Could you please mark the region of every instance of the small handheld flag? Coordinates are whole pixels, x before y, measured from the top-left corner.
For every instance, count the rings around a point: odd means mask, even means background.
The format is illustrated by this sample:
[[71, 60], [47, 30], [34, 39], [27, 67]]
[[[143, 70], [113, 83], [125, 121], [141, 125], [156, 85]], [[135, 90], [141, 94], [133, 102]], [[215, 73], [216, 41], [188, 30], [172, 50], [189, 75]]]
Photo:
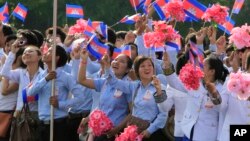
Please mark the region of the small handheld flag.
[[14, 16], [24, 22], [25, 18], [26, 18], [28, 9], [23, 5], [20, 3], [18, 3], [18, 4], [14, 10], [12, 14]]
[[230, 35], [231, 30], [234, 28], [235, 22], [231, 19], [228, 17], [227, 17], [226, 21], [227, 22], [222, 25], [218, 25], [218, 28], [225, 32], [226, 34]]
[[185, 13], [190, 17], [196, 20], [197, 22], [202, 17], [206, 10], [207, 9], [206, 6], [205, 6], [196, 0], [184, 0], [183, 3]]
[[84, 16], [84, 12], [82, 6], [78, 5], [66, 4], [66, 17], [77, 18], [83, 18]]
[[233, 5], [232, 13], [237, 14], [239, 13], [243, 5], [245, 0], [235, 0], [234, 7]]
[[0, 9], [0, 21], [2, 21], [4, 23], [8, 23], [9, 17], [9, 12], [8, 5], [7, 1], [4, 5], [4, 7], [3, 5]]
[[145, 2], [145, 0], [130, 0], [130, 3], [137, 13], [138, 9], [140, 9], [142, 7]]
[[170, 1], [168, 0], [155, 0], [157, 1], [153, 2], [153, 6], [156, 12], [157, 13], [161, 20], [165, 20], [169, 18], [170, 17], [166, 17], [166, 15], [164, 11], [165, 11], [164, 8], [164, 7], [167, 3], [168, 2]]
[[128, 24], [133, 24], [138, 21], [141, 16], [141, 14], [140, 13], [130, 16], [127, 15], [118, 22]]

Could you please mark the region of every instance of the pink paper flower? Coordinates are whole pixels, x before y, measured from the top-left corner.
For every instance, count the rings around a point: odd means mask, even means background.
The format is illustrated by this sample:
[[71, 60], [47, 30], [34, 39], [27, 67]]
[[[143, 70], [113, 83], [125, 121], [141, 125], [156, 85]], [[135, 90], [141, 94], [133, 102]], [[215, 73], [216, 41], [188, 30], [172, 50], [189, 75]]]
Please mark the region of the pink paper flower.
[[226, 22], [226, 18], [228, 15], [228, 11], [229, 9], [227, 7], [219, 5], [220, 4], [214, 4], [216, 5], [212, 5], [212, 7], [208, 8], [207, 9], [205, 13], [203, 14], [202, 19], [203, 19], [207, 22], [209, 22], [213, 21], [219, 24], [224, 24]]
[[192, 64], [189, 63], [187, 64], [183, 67], [182, 68], [180, 71], [179, 77], [183, 84], [184, 84], [185, 88], [187, 88], [189, 90], [196, 90], [198, 89], [200, 85], [200, 81], [201, 79], [204, 75], [204, 74], [200, 68], [196, 66], [195, 66]]
[[168, 2], [164, 8], [165, 12], [169, 14], [171, 17], [172, 18], [176, 20], [176, 21], [180, 21], [184, 22], [185, 18], [185, 13], [183, 7], [183, 2], [178, 0], [173, 0], [169, 2]]
[[71, 35], [75, 34], [76, 33], [82, 33], [84, 31], [87, 24], [87, 21], [83, 19], [78, 19], [76, 22], [76, 24], [70, 27], [69, 30], [68, 34]]
[[91, 128], [93, 132], [93, 133], [95, 136], [99, 136], [105, 133], [105, 132], [110, 130], [111, 128], [112, 130], [113, 125], [112, 121], [108, 118], [104, 112], [100, 110], [94, 110], [90, 115], [88, 124], [89, 128]]
[[240, 27], [237, 27], [233, 28], [231, 32], [231, 36], [229, 38], [229, 42], [234, 44], [238, 49], [241, 49], [245, 47], [250, 47], [250, 26], [249, 26], [246, 24]]
[[124, 129], [124, 132], [120, 134], [120, 135], [116, 137], [115, 141], [142, 141], [142, 135], [139, 135], [137, 132], [137, 126], [135, 125], [132, 125], [128, 126], [128, 127]]
[[153, 47], [154, 45], [154, 41], [155, 43], [154, 39], [153, 35], [154, 37], [154, 33], [152, 32], [147, 32], [149, 33], [145, 33], [143, 36], [144, 42], [144, 46], [147, 48]]
[[227, 86], [228, 90], [234, 94], [236, 94], [239, 99], [244, 100], [248, 99], [248, 98], [250, 95], [250, 74], [241, 72], [240, 71], [236, 73], [231, 73], [229, 78]]

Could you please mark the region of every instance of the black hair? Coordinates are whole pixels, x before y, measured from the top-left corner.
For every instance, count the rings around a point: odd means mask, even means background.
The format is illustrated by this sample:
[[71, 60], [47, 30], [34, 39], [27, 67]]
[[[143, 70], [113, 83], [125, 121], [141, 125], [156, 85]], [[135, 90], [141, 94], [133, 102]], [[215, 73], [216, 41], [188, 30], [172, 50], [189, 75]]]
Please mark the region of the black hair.
[[180, 71], [181, 70], [183, 66], [186, 66], [184, 65], [188, 62], [189, 58], [189, 51], [185, 52], [183, 52], [178, 59], [176, 65], [176, 74], [179, 75]]
[[8, 35], [6, 39], [5, 44], [12, 40], [16, 40], [17, 38], [18, 37], [14, 34], [10, 34], [12, 35]]
[[[62, 28], [61, 27], [57, 27], [56, 30], [56, 34], [59, 35], [60, 38], [63, 43], [66, 37], [66, 34]], [[46, 35], [50, 34], [51, 36], [53, 33], [53, 27], [49, 28], [48, 28], [45, 33], [46, 33]]]
[[39, 48], [43, 45], [44, 37], [41, 31], [37, 30], [32, 30], [32, 31], [36, 36], [38, 40], [38, 46]]
[[112, 58], [115, 47], [116, 48], [113, 44], [108, 42], [108, 43], [105, 44], [109, 46], [109, 54], [110, 58]]
[[150, 61], [154, 69], [154, 64], [151, 58], [150, 57], [142, 56], [137, 56], [135, 60], [134, 61], [134, 67], [135, 73], [138, 79], [139, 78], [140, 80], [139, 72], [139, 68], [142, 63], [147, 60], [151, 60]]
[[127, 33], [126, 31], [120, 31], [116, 32], [116, 38], [123, 39], [125, 39], [125, 37]]
[[38, 40], [35, 34], [29, 30], [27, 29], [22, 29], [20, 30], [19, 30], [17, 34], [21, 35], [27, 39], [27, 41], [26, 45], [32, 45], [38, 47]]
[[11, 26], [4, 24], [2, 24], [2, 31], [4, 36], [7, 36], [13, 34], [13, 31]]
[[108, 42], [113, 43], [111, 44], [115, 44], [116, 40], [116, 34], [114, 30], [112, 28], [108, 27]]
[[[16, 52], [15, 56], [16, 54], [14, 62], [13, 63], [13, 64], [16, 63], [19, 56], [22, 56], [25, 49], [26, 48], [21, 48]], [[21, 68], [25, 68], [28, 66], [24, 64], [21, 58], [21, 62], [20, 66]]]
[[246, 70], [248, 70], [250, 66], [250, 54], [247, 54], [247, 59], [246, 66]]
[[138, 48], [137, 44], [133, 43], [128, 43], [127, 45], [133, 46], [136, 47], [136, 52], [138, 56]]
[[67, 62], [68, 58], [67, 54], [64, 48], [58, 45], [56, 45], [56, 56], [59, 56], [59, 60], [57, 62], [56, 67], [60, 67], [64, 66]]
[[215, 73], [214, 76], [216, 82], [217, 80], [221, 82], [224, 82], [226, 78], [229, 73], [227, 69], [224, 67], [223, 63], [219, 58], [214, 55], [210, 55], [210, 56], [206, 58], [206, 62], [208, 63], [209, 69], [214, 69], [215, 71]]

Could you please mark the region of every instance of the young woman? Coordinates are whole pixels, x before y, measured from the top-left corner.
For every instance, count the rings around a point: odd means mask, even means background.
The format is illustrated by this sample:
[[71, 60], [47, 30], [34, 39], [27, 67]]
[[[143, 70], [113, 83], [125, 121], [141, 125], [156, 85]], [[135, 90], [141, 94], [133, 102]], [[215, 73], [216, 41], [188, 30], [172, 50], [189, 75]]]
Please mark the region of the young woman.
[[[228, 91], [227, 88], [228, 81], [226, 81], [223, 87], [224, 91], [222, 93], [222, 102], [220, 111], [221, 113], [225, 118], [224, 117], [224, 122], [222, 126], [221, 135], [220, 133], [219, 141], [229, 141], [230, 135], [230, 125], [249, 125], [250, 123], [250, 97], [246, 100], [242, 100], [237, 97], [234, 93]], [[250, 48], [248, 47], [244, 47], [243, 49], [239, 50], [233, 52], [232, 61], [230, 58], [233, 68], [234, 72], [240, 71], [241, 70], [248, 74], [250, 73]], [[241, 58], [241, 62], [240, 64], [240, 60]], [[241, 69], [239, 68], [242, 67]]]
[[[37, 114], [38, 108], [37, 101], [24, 101], [23, 97], [26, 97], [23, 92], [23, 89], [35, 80], [39, 74], [43, 71], [41, 67], [39, 67], [39, 66], [41, 59], [41, 53], [38, 47], [31, 45], [26, 46], [26, 47], [22, 55], [22, 59], [23, 63], [28, 67], [24, 68], [20, 68], [13, 70], [11, 70], [13, 62], [14, 62], [16, 57], [16, 53], [21, 49], [14, 43], [11, 48], [11, 51], [8, 56], [3, 67], [2, 72], [2, 76], [3, 76], [10, 80], [18, 83], [19, 84], [18, 93], [17, 103], [16, 107], [16, 111], [14, 115], [16, 117], [17, 117], [21, 114], [19, 114], [23, 107], [23, 103], [24, 103], [28, 102], [29, 108], [30, 109], [32, 118], [35, 120], [35, 123], [38, 123], [38, 112]], [[32, 133], [34, 133], [34, 137], [35, 139], [38, 135], [38, 130], [37, 126], [31, 126]]]
[[[67, 63], [67, 55], [64, 49], [60, 46], [56, 46], [56, 70], [52, 72], [52, 46], [48, 51], [48, 52], [44, 54], [42, 58], [43, 62], [47, 65], [47, 69], [41, 73], [39, 75], [34, 83], [27, 88], [27, 95], [33, 95], [38, 94], [39, 98], [38, 103], [40, 126], [40, 130], [41, 140], [45, 141], [49, 141], [50, 135], [50, 107], [51, 105], [55, 108], [54, 113], [54, 141], [69, 141], [67, 130], [67, 121], [68, 111], [74, 104], [78, 104], [80, 100], [80, 96], [81, 92], [79, 87], [76, 83], [72, 76], [63, 70], [63, 66]], [[52, 82], [49, 80], [55, 79], [55, 96], [51, 96]], [[75, 97], [72, 99], [68, 99], [70, 92]]]
[[[125, 94], [118, 89], [114, 87], [108, 83], [106, 78], [100, 78], [92, 79], [86, 78], [86, 67], [88, 55], [86, 49], [83, 49], [81, 53], [81, 60], [78, 78], [79, 83], [86, 87], [94, 89], [98, 92], [100, 92], [99, 106], [98, 107], [99, 109], [106, 113], [106, 115], [110, 118], [114, 125], [114, 128], [107, 132], [107, 134], [97, 137], [95, 137], [94, 141], [113, 141], [115, 137], [115, 135], [122, 131], [125, 125], [124, 122], [125, 121], [127, 116], [129, 115], [130, 111], [129, 105], [130, 105], [132, 99], [130, 94]], [[132, 66], [132, 62], [130, 58], [128, 56], [121, 54], [114, 59], [111, 64], [113, 70], [117, 79], [123, 80], [127, 80], [127, 74], [131, 68]]]
[[[17, 101], [17, 93], [19, 84], [7, 79], [8, 78], [2, 77], [1, 78], [0, 87], [1, 91], [0, 96], [0, 113], [9, 113], [7, 114], [13, 115], [14, 111]], [[18, 69], [19, 68], [23, 68], [23, 70], [26, 66], [23, 64], [22, 60], [22, 56], [24, 49], [20, 49], [16, 54], [16, 56], [15, 60], [12, 65], [12, 70]], [[4, 50], [6, 54], [3, 58], [6, 58], [11, 48], [12, 43], [15, 41], [16, 37], [14, 36], [8, 36], [5, 44]], [[10, 133], [11, 126], [9, 126], [5, 137], [0, 137], [0, 141], [9, 141]], [[4, 64], [5, 60], [6, 59], [3, 59], [1, 63]]]
[[[166, 138], [163, 134], [160, 129], [163, 128], [166, 122], [166, 112], [160, 112], [156, 102], [153, 97], [154, 94], [159, 93], [165, 93], [158, 78], [154, 77], [154, 65], [152, 61], [149, 57], [139, 56], [134, 60], [134, 69], [136, 74], [139, 81], [132, 82], [120, 80], [116, 78], [111, 70], [106, 70], [109, 71], [108, 83], [117, 89], [118, 89], [127, 94], [132, 95], [133, 106], [131, 118], [126, 122], [129, 124], [134, 124], [138, 126], [138, 132], [142, 134], [144, 141], [149, 141], [153, 140], [162, 141], [166, 140]], [[108, 63], [104, 63], [108, 66], [106, 67], [109, 68]]]
[[[167, 73], [167, 78], [169, 85], [180, 91], [187, 93], [190, 97], [187, 102], [187, 107], [184, 113], [183, 118], [181, 124], [181, 128], [183, 131], [185, 136], [184, 139], [186, 140], [209, 141], [216, 141], [218, 133], [219, 115], [219, 107], [215, 105], [221, 104], [221, 98], [219, 93], [222, 91], [222, 86], [228, 73], [229, 72], [225, 69], [221, 60], [214, 56], [210, 56], [204, 60], [204, 72], [205, 76], [203, 82], [205, 83], [200, 83], [200, 87], [196, 90], [188, 90], [184, 88], [180, 81], [173, 72], [171, 66], [164, 70], [166, 75]], [[169, 66], [169, 60], [166, 53], [164, 55], [164, 62], [165, 66]]]

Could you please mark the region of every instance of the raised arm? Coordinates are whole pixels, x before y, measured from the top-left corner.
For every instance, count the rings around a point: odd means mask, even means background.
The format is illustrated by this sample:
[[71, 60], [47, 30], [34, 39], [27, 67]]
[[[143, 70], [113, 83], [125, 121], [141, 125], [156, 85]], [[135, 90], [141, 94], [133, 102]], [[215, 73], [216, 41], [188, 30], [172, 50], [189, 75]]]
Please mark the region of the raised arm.
[[89, 88], [94, 89], [95, 87], [94, 82], [93, 80], [86, 77], [86, 69], [87, 65], [88, 53], [86, 49], [87, 48], [83, 48], [81, 51], [81, 59], [82, 59], [80, 63], [78, 75], [78, 82], [82, 85]]

